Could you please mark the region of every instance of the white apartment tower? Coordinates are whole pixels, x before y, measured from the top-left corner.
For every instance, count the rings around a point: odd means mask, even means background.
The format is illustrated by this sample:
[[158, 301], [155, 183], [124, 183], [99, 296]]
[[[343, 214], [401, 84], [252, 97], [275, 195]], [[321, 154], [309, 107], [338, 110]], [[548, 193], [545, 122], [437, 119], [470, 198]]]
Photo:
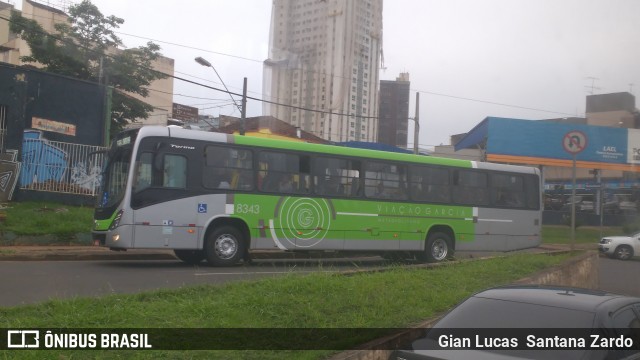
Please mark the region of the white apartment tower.
[[382, 0], [273, 0], [269, 50], [269, 58], [264, 63], [263, 91], [265, 97], [264, 114], [273, 116], [322, 138], [333, 141], [377, 141], [379, 72], [382, 50]]

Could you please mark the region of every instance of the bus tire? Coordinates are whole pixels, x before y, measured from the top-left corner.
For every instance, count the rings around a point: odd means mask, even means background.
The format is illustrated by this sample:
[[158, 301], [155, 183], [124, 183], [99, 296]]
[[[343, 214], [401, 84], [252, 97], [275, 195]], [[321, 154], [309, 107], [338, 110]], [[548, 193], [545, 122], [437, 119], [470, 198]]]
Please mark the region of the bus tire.
[[240, 231], [232, 226], [221, 226], [210, 233], [205, 243], [204, 252], [208, 263], [213, 266], [231, 266], [236, 264], [243, 258], [245, 251], [245, 245]]
[[448, 258], [452, 257], [454, 252], [452, 244], [452, 240], [450, 236], [443, 232], [434, 232], [428, 236], [424, 253], [423, 259], [427, 262], [432, 263], [444, 261]]
[[174, 255], [180, 260], [188, 264], [192, 264], [192, 265], [200, 263], [205, 257], [204, 250], [174, 250]]

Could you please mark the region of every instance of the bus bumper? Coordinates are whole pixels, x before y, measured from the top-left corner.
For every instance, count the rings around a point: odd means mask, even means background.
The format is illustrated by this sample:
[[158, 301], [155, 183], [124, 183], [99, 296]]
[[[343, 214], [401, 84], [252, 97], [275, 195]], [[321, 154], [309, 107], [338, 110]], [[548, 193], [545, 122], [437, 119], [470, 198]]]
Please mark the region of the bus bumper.
[[132, 226], [128, 225], [121, 225], [113, 230], [103, 231], [92, 231], [92, 238], [94, 242], [94, 245], [118, 249], [123, 249], [132, 248], [132, 236], [133, 230]]

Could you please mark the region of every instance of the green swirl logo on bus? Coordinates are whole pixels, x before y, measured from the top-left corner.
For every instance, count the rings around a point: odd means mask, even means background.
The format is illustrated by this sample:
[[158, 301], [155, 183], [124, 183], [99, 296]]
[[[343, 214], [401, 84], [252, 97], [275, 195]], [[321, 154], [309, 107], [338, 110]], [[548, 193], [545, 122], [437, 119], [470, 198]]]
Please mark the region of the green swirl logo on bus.
[[295, 247], [311, 247], [322, 241], [326, 236], [331, 224], [331, 210], [326, 200], [322, 199], [300, 198], [285, 198], [276, 210], [275, 217], [275, 226], [280, 229], [285, 240]]

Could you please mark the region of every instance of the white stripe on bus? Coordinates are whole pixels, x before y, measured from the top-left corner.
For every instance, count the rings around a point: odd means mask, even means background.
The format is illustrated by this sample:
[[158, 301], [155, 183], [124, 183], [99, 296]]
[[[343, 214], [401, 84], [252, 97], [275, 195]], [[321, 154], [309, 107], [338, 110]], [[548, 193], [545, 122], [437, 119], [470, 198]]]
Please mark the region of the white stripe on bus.
[[287, 250], [287, 248], [282, 245], [282, 244], [277, 237], [275, 233], [274, 227], [274, 223], [273, 219], [270, 219], [269, 222], [269, 226], [272, 237], [275, 243], [279, 249], [283, 250]]
[[338, 215], [357, 216], [364, 216], [375, 217], [379, 216], [379, 214], [361, 213], [340, 212], [339, 212], [335, 213]]

